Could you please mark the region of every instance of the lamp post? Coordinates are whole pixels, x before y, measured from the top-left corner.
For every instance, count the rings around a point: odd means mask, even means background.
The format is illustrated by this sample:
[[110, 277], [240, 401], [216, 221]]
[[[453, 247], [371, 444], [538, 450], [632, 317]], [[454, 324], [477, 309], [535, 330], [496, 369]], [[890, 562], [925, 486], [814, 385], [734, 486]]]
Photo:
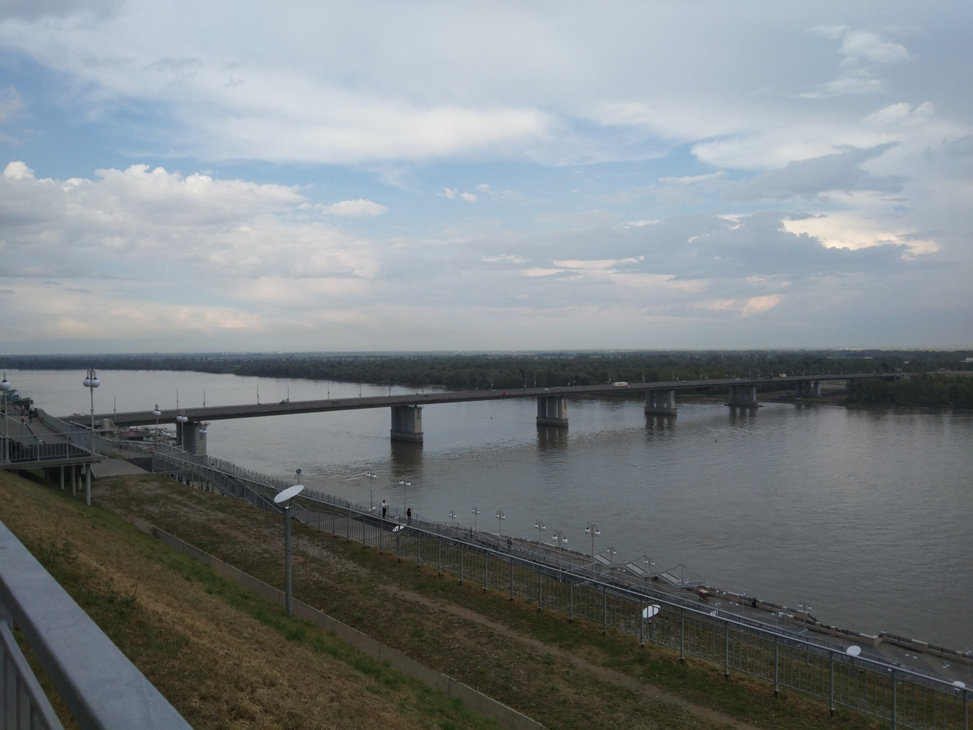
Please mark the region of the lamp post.
[[180, 414], [176, 416], [177, 428], [177, 437], [178, 441], [177, 446], [181, 446], [185, 451], [185, 425], [189, 419], [185, 414]]
[[652, 568], [657, 564], [649, 556], [645, 555], [641, 558], [645, 566], [645, 576], [644, 581], [647, 588], [648, 582], [653, 573]]
[[452, 526], [455, 527], [455, 523], [457, 515], [457, 514], [454, 510], [450, 510], [448, 514], [450, 518]]
[[290, 500], [304, 490], [304, 485], [298, 484], [281, 491], [274, 498], [274, 503], [283, 505], [285, 548], [285, 603], [287, 615], [293, 617], [292, 603], [291, 545]]
[[473, 514], [474, 518], [474, 531], [477, 531], [477, 517], [480, 512], [480, 510], [475, 506], [473, 506], [471, 512]]
[[502, 520], [506, 517], [503, 511], [499, 509], [496, 512], [495, 516], [498, 520], [498, 537], [502, 537]]
[[534, 526], [538, 534], [537, 541], [539, 545], [542, 542], [540, 536], [540, 531], [546, 530], [546, 526], [540, 519], [536, 520]]
[[91, 451], [93, 455], [95, 451], [95, 423], [94, 418], [93, 395], [94, 389], [100, 386], [100, 382], [96, 375], [94, 367], [87, 370], [86, 376], [83, 382], [83, 386], [89, 389], [90, 397], [90, 405], [91, 409], [90, 413], [91, 421]]
[[585, 534], [590, 534], [591, 538], [591, 552], [592, 558], [594, 561], [594, 538], [601, 535], [600, 530], [597, 524], [593, 522], [589, 522], [585, 528]]
[[369, 479], [370, 495], [370, 507], [369, 512], [374, 511], [373, 490], [374, 481], [377, 476], [377, 474], [372, 470], [367, 471], [365, 476]]
[[555, 530], [551, 540], [556, 544], [558, 551], [558, 559], [557, 563], [558, 569], [560, 569], [561, 561], [561, 552], [563, 549], [563, 545], [567, 544], [568, 539], [561, 530]]
[[162, 415], [157, 403], [155, 407], [151, 413], [155, 416], [156, 422], [156, 426], [155, 439], [158, 444], [159, 440], [159, 417]]
[[[89, 368], [86, 373], [86, 377], [83, 382], [83, 386], [89, 389], [91, 414], [91, 451], [92, 457], [96, 451], [95, 421], [94, 417], [93, 394], [94, 389], [100, 386], [100, 382], [98, 379], [94, 368]], [[89, 507], [91, 503], [91, 463], [87, 463], [85, 471], [86, 475], [85, 488], [85, 502]]]
[[411, 481], [399, 480], [399, 485], [403, 487], [403, 517], [404, 519], [407, 509], [406, 501], [407, 497], [407, 493], [406, 488], [411, 487]]
[[7, 429], [6, 419], [7, 421], [6, 411], [7, 393], [11, 388], [11, 384], [7, 381], [5, 371], [1, 382], [0, 380], [0, 397], [2, 397], [2, 406], [0, 406], [0, 414], [2, 430], [0, 430], [0, 437], [3, 443], [2, 459], [5, 464], [9, 459], [8, 441], [6, 437]]

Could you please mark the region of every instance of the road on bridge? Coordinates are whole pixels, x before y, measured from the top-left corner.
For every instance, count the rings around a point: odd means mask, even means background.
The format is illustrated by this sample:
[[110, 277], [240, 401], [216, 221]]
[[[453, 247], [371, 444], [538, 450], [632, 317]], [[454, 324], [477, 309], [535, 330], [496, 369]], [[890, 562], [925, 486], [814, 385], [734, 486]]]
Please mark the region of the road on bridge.
[[[537, 388], [449, 391], [304, 401], [282, 401], [278, 403], [234, 405], [162, 410], [158, 417], [151, 411], [96, 414], [96, 419], [110, 419], [118, 426], [124, 427], [176, 422], [176, 416], [182, 415], [194, 422], [364, 409], [523, 398], [555, 396], [568, 398], [595, 395], [617, 395], [636, 392], [659, 391], [687, 391], [734, 386], [790, 386], [804, 382], [844, 381], [868, 378], [897, 379], [905, 375], [894, 373], [868, 373], [788, 376], [765, 378], [730, 378], [681, 381], [635, 382], [624, 383]], [[62, 420], [77, 420], [75, 415]]]

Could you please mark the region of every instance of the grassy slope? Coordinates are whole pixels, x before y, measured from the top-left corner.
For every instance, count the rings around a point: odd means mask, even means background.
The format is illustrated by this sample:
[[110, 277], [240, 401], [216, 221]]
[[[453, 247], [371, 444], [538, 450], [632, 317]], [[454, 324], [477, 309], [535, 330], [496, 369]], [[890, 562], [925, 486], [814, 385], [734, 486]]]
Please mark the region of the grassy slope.
[[50, 489], [0, 471], [0, 517], [195, 728], [490, 728], [496, 725], [349, 648], [326, 633], [294, 619], [194, 562], [176, 553], [107, 510], [89, 509]]
[[[553, 728], [704, 728], [723, 727], [824, 728], [862, 728], [878, 726], [864, 718], [843, 712], [830, 719], [825, 706], [786, 694], [776, 700], [767, 685], [734, 675], [724, 682], [718, 668], [691, 661], [684, 665], [670, 652], [656, 647], [640, 649], [633, 637], [600, 633], [600, 628], [583, 622], [570, 623], [560, 614], [544, 612], [494, 591], [484, 595], [477, 586], [461, 585], [412, 564], [295, 524], [295, 596], [386, 643], [510, 705]], [[280, 517], [158, 477], [108, 479], [95, 485], [95, 503], [143, 527], [153, 523], [273, 585], [282, 584]], [[237, 677], [214, 677], [201, 704], [195, 682], [176, 683], [171, 691], [163, 687], [172, 671], [150, 669], [146, 672], [189, 718], [184, 701], [210, 709], [210, 726], [232, 726], [241, 706], [248, 709], [253, 692], [237, 692]], [[254, 601], [222, 584], [216, 597], [206, 593], [214, 579], [209, 571], [189, 566], [177, 570], [183, 583], [203, 589], [197, 600], [218, 600], [229, 615], [220, 620], [225, 626], [254, 615]], [[315, 652], [305, 641], [289, 644], [280, 661], [302, 652], [295, 669], [276, 673], [274, 686], [286, 688], [286, 705], [303, 707], [307, 697], [287, 679], [331, 658], [327, 652]], [[144, 574], [136, 603], [142, 605], [150, 578], [146, 571], [146, 551], [168, 554], [165, 563], [184, 564], [183, 560], [151, 542], [120, 561], [129, 563], [127, 574]], [[369, 710], [356, 719], [362, 727], [399, 727]], [[157, 589], [180, 607], [187, 586], [170, 583]], [[76, 504], [49, 490], [41, 493], [61, 510], [80, 511]], [[86, 515], [93, 533], [112, 516], [97, 508]], [[282, 626], [269, 632], [275, 642], [292, 629]], [[250, 644], [244, 643], [232, 669], [245, 660]], [[266, 721], [265, 726], [288, 727], [286, 718]], [[358, 697], [334, 701], [357, 707]], [[388, 693], [378, 681], [371, 680], [384, 699]], [[357, 668], [346, 665], [340, 670], [352, 677]], [[273, 614], [279, 624], [280, 615], [265, 606], [258, 611]], [[146, 540], [134, 531], [127, 531], [130, 540]], [[49, 544], [50, 535], [36, 543]], [[172, 623], [172, 633], [183, 633]], [[36, 522], [36, 513], [24, 528]]]

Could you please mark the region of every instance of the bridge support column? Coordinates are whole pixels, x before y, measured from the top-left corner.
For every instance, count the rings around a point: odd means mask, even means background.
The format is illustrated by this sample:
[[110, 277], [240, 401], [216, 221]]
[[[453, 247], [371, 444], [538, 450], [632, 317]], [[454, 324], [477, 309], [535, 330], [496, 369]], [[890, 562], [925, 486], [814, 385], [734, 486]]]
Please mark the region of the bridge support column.
[[176, 445], [182, 448], [189, 453], [199, 456], [206, 456], [206, 431], [201, 422], [191, 421], [180, 423], [176, 421]]
[[395, 441], [418, 443], [423, 443], [422, 416], [422, 407], [417, 405], [391, 407], [391, 419], [390, 440]]
[[568, 426], [567, 403], [566, 398], [559, 396], [539, 396], [537, 400], [537, 415], [536, 419], [537, 425], [552, 426], [565, 428]]
[[729, 388], [729, 399], [727, 404], [731, 407], [739, 407], [756, 408], [758, 405], [756, 385], [743, 385], [735, 386], [731, 385]]
[[675, 416], [677, 412], [676, 407], [675, 390], [654, 390], [646, 391], [645, 398], [645, 406], [644, 411], [645, 415], [666, 415]]
[[795, 383], [795, 396], [799, 398], [820, 397], [821, 393], [821, 386], [820, 381], [805, 381], [801, 382]]

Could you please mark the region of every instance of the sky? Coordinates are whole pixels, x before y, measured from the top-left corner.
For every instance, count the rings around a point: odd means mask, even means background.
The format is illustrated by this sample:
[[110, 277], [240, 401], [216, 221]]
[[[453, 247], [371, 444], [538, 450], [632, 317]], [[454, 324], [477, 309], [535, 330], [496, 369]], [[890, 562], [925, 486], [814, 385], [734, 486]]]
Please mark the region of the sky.
[[967, 0], [786, 3], [754, 0], [449, 2], [178, 0], [0, 0], [0, 354], [172, 352], [822, 348], [827, 347], [970, 348], [973, 344], [973, 7]]

